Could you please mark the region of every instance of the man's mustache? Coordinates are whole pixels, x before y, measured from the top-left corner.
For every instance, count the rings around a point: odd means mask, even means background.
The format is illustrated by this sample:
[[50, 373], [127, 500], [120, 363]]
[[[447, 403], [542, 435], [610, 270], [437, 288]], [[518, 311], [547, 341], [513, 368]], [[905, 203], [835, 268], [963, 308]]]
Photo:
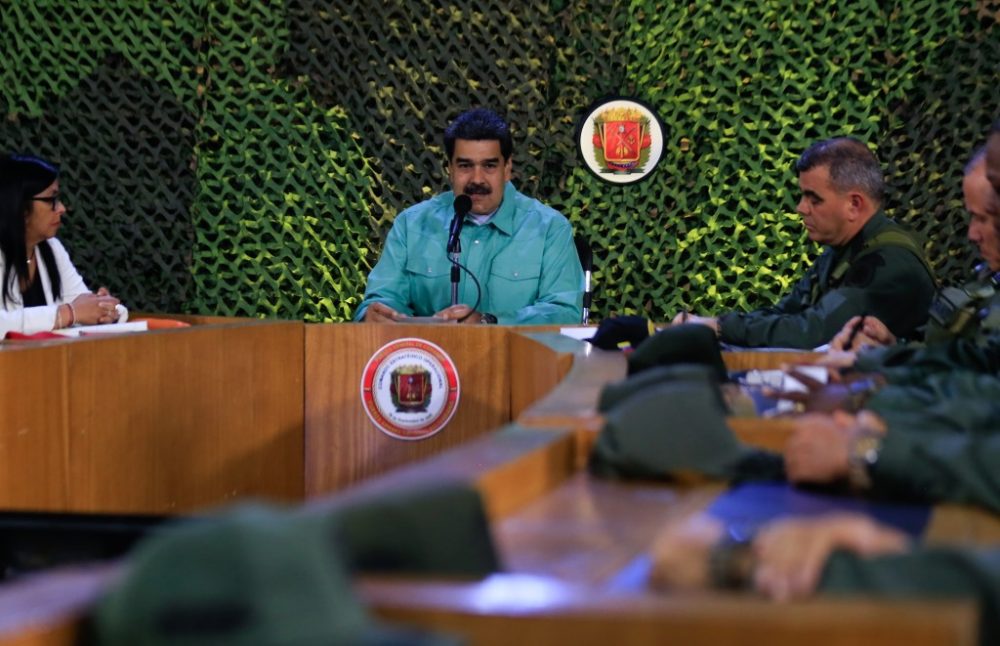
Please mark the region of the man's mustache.
[[471, 184], [467, 184], [463, 192], [468, 195], [488, 195], [492, 192], [488, 185]]

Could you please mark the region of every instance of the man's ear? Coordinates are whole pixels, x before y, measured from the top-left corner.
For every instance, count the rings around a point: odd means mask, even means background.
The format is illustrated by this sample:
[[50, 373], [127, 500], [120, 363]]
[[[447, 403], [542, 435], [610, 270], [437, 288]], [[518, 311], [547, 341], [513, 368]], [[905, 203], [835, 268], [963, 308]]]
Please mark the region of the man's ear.
[[865, 195], [859, 192], [850, 192], [848, 196], [848, 201], [850, 213], [850, 219], [852, 220], [856, 219], [866, 212], [869, 203]]

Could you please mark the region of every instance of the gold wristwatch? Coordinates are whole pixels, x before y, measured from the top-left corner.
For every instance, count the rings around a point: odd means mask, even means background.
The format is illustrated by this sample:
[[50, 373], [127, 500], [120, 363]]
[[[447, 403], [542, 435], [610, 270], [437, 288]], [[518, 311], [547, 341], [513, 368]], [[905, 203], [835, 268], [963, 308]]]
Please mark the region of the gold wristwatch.
[[850, 441], [848, 460], [848, 482], [853, 489], [861, 491], [869, 489], [872, 485], [871, 476], [871, 471], [877, 462], [883, 437], [881, 433], [869, 430], [863, 430], [856, 433]]

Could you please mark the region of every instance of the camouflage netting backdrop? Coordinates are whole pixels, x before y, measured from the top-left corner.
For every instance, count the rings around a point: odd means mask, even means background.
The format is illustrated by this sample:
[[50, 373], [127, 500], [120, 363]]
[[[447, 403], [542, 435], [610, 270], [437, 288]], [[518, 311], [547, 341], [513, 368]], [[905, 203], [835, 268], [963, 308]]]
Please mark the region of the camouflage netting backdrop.
[[[507, 114], [515, 130], [515, 181], [521, 189], [561, 209], [595, 249], [595, 316], [642, 312], [662, 321], [682, 307], [708, 313], [752, 308], [774, 301], [818, 250], [804, 236], [794, 210], [797, 190], [791, 163], [810, 142], [848, 133], [872, 142], [886, 169], [890, 189], [887, 211], [925, 234], [940, 277], [958, 281], [972, 267], [960, 190], [961, 167], [1000, 111], [1000, 0], [953, 2], [931, 0], [828, 2], [693, 0], [685, 4], [636, 0], [442, 2], [438, 0], [118, 3], [0, 1], [3, 67], [0, 73], [0, 150], [37, 153], [60, 162], [70, 214], [60, 235], [90, 285], [108, 285], [134, 309], [337, 321], [350, 318], [392, 220], [401, 209], [446, 187], [440, 131], [467, 106], [488, 105]], [[597, 180], [578, 161], [573, 136], [578, 118], [594, 100], [613, 93], [636, 96], [657, 110], [665, 127], [664, 157], [656, 173], [636, 186], [613, 186]]]

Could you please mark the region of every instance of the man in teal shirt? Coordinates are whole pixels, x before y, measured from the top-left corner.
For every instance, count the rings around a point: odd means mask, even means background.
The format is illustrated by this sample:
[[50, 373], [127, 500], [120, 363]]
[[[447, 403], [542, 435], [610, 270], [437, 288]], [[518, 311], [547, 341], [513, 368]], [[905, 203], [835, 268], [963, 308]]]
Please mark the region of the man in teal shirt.
[[[512, 140], [508, 124], [493, 111], [480, 108], [464, 112], [445, 130], [445, 148], [449, 158], [451, 190], [400, 212], [386, 240], [381, 257], [369, 276], [364, 299], [355, 315], [355, 320], [369, 322], [397, 322], [416, 316], [470, 323], [531, 324], [578, 324], [582, 313], [583, 275], [569, 222], [557, 211], [518, 192], [510, 182], [512, 163]], [[460, 234], [461, 262], [478, 282], [482, 293], [468, 274], [463, 272], [458, 288], [458, 305], [451, 305], [451, 264], [447, 251], [450, 224], [455, 214], [455, 200], [457, 195], [468, 195], [472, 205]]]

